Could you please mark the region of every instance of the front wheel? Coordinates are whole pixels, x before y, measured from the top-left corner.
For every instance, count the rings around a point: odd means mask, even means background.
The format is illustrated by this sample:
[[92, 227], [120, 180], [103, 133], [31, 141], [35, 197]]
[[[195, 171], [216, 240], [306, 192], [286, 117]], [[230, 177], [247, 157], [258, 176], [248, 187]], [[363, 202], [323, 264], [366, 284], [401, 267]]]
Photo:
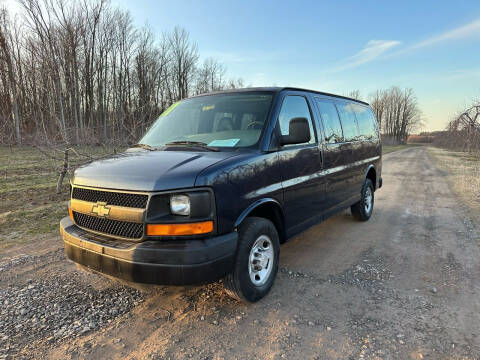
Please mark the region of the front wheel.
[[371, 216], [373, 211], [374, 201], [374, 187], [372, 182], [370, 179], [366, 179], [361, 192], [361, 197], [360, 201], [355, 204], [351, 206], [351, 212], [354, 218], [361, 221], [367, 221]]
[[239, 240], [234, 268], [233, 272], [227, 275], [224, 279], [224, 285], [227, 293], [232, 297], [238, 300], [249, 302], [255, 302], [259, 300], [268, 293], [273, 284], [278, 271], [280, 247], [278, 233], [273, 223], [267, 219], [256, 217], [247, 217], [238, 228]]

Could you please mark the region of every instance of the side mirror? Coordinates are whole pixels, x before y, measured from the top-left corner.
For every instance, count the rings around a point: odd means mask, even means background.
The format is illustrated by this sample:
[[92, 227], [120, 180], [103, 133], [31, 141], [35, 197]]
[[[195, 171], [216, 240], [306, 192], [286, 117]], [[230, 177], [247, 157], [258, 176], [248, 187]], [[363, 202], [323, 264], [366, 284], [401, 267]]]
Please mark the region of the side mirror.
[[280, 141], [281, 145], [306, 143], [309, 142], [311, 137], [310, 134], [309, 124], [307, 118], [300, 117], [294, 118], [290, 120], [289, 125], [289, 134], [281, 136]]

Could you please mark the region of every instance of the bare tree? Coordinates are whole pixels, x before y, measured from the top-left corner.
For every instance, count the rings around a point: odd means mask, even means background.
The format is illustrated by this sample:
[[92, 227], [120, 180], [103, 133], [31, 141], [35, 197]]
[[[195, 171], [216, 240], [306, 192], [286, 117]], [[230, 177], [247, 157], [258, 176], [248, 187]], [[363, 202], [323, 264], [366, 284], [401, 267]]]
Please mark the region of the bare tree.
[[135, 141], [161, 112], [174, 102], [196, 93], [213, 91], [228, 87], [243, 87], [242, 79], [225, 80], [226, 67], [215, 59], [209, 58], [199, 65], [199, 52], [196, 44], [185, 29], [177, 27], [159, 37], [148, 29], [135, 27], [129, 13], [114, 7], [108, 0], [17, 0], [22, 10], [17, 22], [13, 22], [6, 9], [0, 10], [0, 143], [42, 142], [75, 144], [86, 143], [126, 143]]
[[226, 85], [226, 88], [232, 89], [241, 88], [245, 87], [244, 82], [242, 78], [231, 78], [233, 79], [229, 79]]
[[374, 111], [382, 133], [385, 140], [400, 143], [406, 142], [408, 135], [417, 130], [422, 123], [422, 119], [421, 114], [416, 97], [412, 89], [407, 88], [403, 90], [395, 86], [385, 90], [378, 90], [371, 95], [371, 105]]
[[199, 57], [197, 45], [190, 40], [188, 32], [184, 29], [176, 26], [175, 29], [168, 35], [168, 39], [172, 58], [171, 65], [172, 63], [172, 73], [175, 80], [175, 86], [177, 91], [174, 97], [176, 101], [187, 97], [189, 93], [189, 84], [195, 74], [196, 64]]
[[226, 69], [224, 65], [220, 63], [215, 59], [210, 57], [205, 59], [203, 65], [197, 70], [196, 87], [195, 91], [197, 94], [210, 92], [213, 91], [217, 91], [225, 87], [225, 83], [224, 79], [226, 71]]
[[12, 103], [11, 107], [13, 112], [12, 116], [14, 124], [16, 141], [19, 145], [22, 143], [20, 131], [20, 119], [17, 90], [17, 83], [12, 60], [12, 38], [8, 39], [9, 29], [9, 24], [6, 17], [6, 9], [0, 9], [0, 59], [5, 64], [2, 68], [2, 74], [6, 74], [8, 76], [2, 75], [2, 80], [4, 87], [4, 92], [6, 100]]
[[446, 131], [437, 133], [435, 136], [435, 143], [440, 146], [456, 150], [475, 152], [480, 155], [480, 100], [473, 101], [473, 105], [468, 108], [457, 113], [449, 123], [447, 127]]
[[345, 96], [358, 100], [362, 100], [362, 99], [361, 95], [360, 90], [356, 89], [358, 90], [353, 90], [345, 94]]

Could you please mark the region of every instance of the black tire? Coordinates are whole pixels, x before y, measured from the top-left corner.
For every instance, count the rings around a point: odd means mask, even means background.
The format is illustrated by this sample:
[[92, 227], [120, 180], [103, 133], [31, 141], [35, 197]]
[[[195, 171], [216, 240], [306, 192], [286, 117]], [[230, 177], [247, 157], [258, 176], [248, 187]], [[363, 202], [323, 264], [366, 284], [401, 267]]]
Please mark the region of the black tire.
[[[370, 179], [366, 179], [361, 192], [361, 200], [355, 204], [351, 206], [351, 212], [354, 218], [360, 221], [368, 221], [373, 213], [374, 201], [374, 187], [372, 182]], [[371, 205], [368, 211], [366, 205], [367, 199], [366, 201], [368, 190], [371, 194]]]
[[[235, 299], [246, 302], [256, 302], [265, 296], [271, 288], [275, 280], [276, 275], [278, 271], [280, 249], [278, 231], [272, 222], [264, 218], [256, 217], [247, 217], [238, 228], [239, 238], [236, 257], [233, 272], [227, 275], [223, 280], [226, 291], [228, 295]], [[268, 266], [272, 266], [271, 271], [266, 279], [264, 284], [260, 285], [254, 284], [250, 277], [249, 270], [249, 258], [251, 250], [256, 241], [261, 235], [265, 235], [270, 239], [272, 246], [274, 255], [272, 264], [268, 263]]]

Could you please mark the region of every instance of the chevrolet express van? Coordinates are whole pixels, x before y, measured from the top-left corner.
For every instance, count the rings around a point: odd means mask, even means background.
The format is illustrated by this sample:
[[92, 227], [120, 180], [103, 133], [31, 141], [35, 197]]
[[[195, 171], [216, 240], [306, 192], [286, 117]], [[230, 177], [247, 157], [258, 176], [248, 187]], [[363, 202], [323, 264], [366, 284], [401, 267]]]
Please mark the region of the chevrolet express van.
[[60, 228], [68, 258], [95, 271], [133, 282], [180, 285], [210, 282], [222, 279], [227, 292], [239, 300], [254, 302], [266, 295], [274, 283], [279, 264], [280, 244], [330, 216], [350, 207], [354, 218], [364, 222], [371, 217], [374, 204], [374, 192], [381, 187], [381, 142], [374, 113], [367, 103], [337, 95], [294, 88], [250, 88], [224, 91], [192, 97], [174, 104], [165, 111], [137, 144], [123, 153], [77, 168], [71, 181], [71, 197], [68, 208], [69, 216], [61, 220]]

